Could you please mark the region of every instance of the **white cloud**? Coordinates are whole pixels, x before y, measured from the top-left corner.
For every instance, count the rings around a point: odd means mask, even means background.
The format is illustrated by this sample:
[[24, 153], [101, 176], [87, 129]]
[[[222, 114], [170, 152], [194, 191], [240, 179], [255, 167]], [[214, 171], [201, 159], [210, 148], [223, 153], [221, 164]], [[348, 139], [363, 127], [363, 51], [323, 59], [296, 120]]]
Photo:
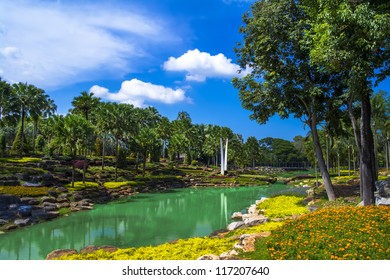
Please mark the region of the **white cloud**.
[[106, 88], [96, 85], [95, 85], [90, 88], [90, 92], [93, 92], [95, 95], [104, 99], [116, 102], [132, 104], [137, 107], [145, 107], [145, 101], [159, 102], [160, 103], [171, 104], [183, 102], [191, 102], [190, 98], [185, 95], [185, 90], [181, 89], [174, 89], [166, 87], [159, 85], [155, 85], [150, 83], [146, 83], [137, 79], [133, 79], [122, 82], [120, 90], [116, 93], [112, 93]]
[[168, 71], [176, 71], [187, 72], [186, 76], [186, 80], [202, 82], [206, 80], [207, 77], [214, 78], [225, 78], [229, 77], [240, 76], [246, 73], [246, 71], [242, 71], [245, 72], [240, 74], [238, 72], [240, 68], [239, 65], [232, 63], [231, 59], [227, 58], [224, 54], [220, 53], [216, 55], [212, 55], [206, 52], [201, 52], [197, 49], [192, 50], [188, 50], [185, 54], [177, 58], [171, 57], [164, 63], [163, 68]]
[[105, 4], [102, 0], [97, 4], [84, 2], [73, 4], [54, 3], [47, 1], [25, 0], [0, 0], [0, 10], [5, 11], [0, 18], [0, 72], [6, 80], [28, 82], [43, 87], [56, 87], [103, 77], [120, 77], [133, 70], [135, 61], [148, 55], [146, 47], [156, 46], [176, 39], [163, 20], [154, 15], [138, 13], [136, 8], [114, 6], [112, 2]]

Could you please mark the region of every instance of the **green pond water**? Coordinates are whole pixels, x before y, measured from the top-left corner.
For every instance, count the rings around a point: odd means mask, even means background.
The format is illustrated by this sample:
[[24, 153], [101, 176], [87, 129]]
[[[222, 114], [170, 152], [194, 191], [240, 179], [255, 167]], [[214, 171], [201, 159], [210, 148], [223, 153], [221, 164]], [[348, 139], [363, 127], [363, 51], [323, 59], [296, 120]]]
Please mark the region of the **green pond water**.
[[6, 260], [31, 259], [44, 259], [49, 252], [58, 249], [74, 249], [78, 250], [89, 245], [111, 245], [119, 247], [135, 247], [160, 244], [180, 238], [186, 238], [198, 236], [205, 236], [216, 230], [224, 228], [231, 222], [230, 218], [233, 212], [240, 211], [245, 212], [247, 207], [261, 197], [266, 197], [274, 193], [286, 191], [290, 187], [280, 184], [263, 187], [177, 189], [166, 193], [140, 194], [123, 201], [101, 205], [94, 205], [95, 210], [73, 213], [65, 217], [5, 233], [0, 235], [0, 259]]

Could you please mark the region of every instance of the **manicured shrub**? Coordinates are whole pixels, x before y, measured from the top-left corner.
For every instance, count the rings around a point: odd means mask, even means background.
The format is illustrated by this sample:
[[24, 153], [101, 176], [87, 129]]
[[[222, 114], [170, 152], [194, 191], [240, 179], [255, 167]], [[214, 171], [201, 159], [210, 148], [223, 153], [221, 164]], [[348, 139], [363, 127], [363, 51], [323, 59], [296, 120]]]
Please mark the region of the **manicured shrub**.
[[[76, 190], [80, 190], [88, 188], [97, 188], [99, 186], [98, 183], [94, 182], [87, 182], [77, 181], [75, 182], [74, 183], [74, 189]], [[66, 187], [71, 188], [71, 183], [70, 183], [66, 185]]]
[[266, 200], [259, 204], [256, 208], [264, 210], [264, 215], [270, 218], [282, 218], [287, 216], [298, 215], [302, 214], [309, 213], [309, 211], [303, 203], [303, 197], [300, 197], [288, 195], [280, 195], [282, 196], [277, 196]]
[[113, 189], [117, 188], [126, 187], [134, 186], [138, 185], [138, 182], [134, 181], [126, 181], [122, 182], [105, 182], [103, 186], [109, 189]]
[[34, 187], [14, 186], [0, 186], [0, 194], [8, 194], [17, 196], [22, 197], [26, 196], [30, 196], [34, 197], [35, 196], [40, 196], [47, 195], [48, 193], [49, 188], [45, 187]]

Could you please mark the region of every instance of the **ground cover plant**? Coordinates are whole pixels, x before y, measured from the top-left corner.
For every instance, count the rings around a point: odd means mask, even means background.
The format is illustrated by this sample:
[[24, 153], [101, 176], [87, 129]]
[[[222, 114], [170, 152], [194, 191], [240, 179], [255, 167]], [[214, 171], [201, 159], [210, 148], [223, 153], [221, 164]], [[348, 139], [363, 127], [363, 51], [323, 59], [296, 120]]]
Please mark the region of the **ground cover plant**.
[[115, 252], [107, 252], [103, 250], [99, 250], [93, 253], [87, 254], [80, 254], [68, 255], [61, 258], [67, 260], [194, 260], [206, 254], [214, 254], [218, 255], [222, 253], [230, 250], [236, 241], [234, 239], [226, 238], [220, 238], [198, 237], [183, 240], [183, 239], [170, 243], [165, 243], [161, 245], [136, 248], [119, 249]]

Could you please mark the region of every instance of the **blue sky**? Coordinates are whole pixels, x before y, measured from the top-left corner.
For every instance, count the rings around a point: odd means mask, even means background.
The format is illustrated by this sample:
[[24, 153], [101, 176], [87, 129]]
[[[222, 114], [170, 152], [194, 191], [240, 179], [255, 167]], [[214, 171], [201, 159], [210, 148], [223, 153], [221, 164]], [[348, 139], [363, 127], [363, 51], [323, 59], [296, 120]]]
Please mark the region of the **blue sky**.
[[[162, 115], [174, 120], [180, 111], [188, 111], [194, 123], [212, 124], [230, 127], [233, 131], [247, 137], [254, 136], [259, 139], [270, 136], [291, 140], [295, 135], [305, 135], [308, 131], [299, 120], [273, 118], [265, 125], [260, 125], [249, 119], [250, 112], [242, 109], [237, 91], [231, 84], [232, 77], [237, 76], [238, 67], [233, 49], [242, 38], [238, 31], [242, 23], [242, 14], [248, 10], [252, 1], [246, 0], [105, 0], [98, 1], [82, 0], [0, 0], [0, 76], [10, 82], [28, 82], [44, 89], [56, 102], [59, 113], [65, 114], [71, 106], [71, 100], [82, 91], [92, 91], [104, 101], [126, 102], [139, 106], [155, 106]], [[387, 83], [379, 86], [386, 91]]]

